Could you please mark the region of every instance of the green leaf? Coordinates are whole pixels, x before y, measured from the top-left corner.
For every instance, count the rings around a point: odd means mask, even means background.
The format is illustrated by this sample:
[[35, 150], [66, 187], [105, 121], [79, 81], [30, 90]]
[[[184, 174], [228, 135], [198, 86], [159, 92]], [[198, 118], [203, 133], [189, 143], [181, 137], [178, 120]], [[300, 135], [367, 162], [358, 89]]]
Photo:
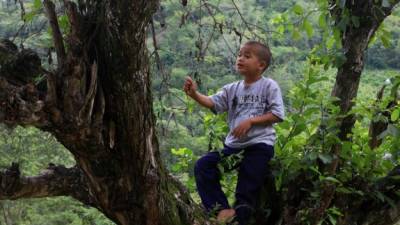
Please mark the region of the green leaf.
[[393, 122], [397, 120], [399, 118], [400, 112], [400, 108], [398, 108], [394, 110], [391, 115], [391, 121], [393, 121]]
[[317, 169], [319, 168], [315, 167], [311, 166], [313, 167], [309, 167], [309, 169], [316, 173], [316, 174], [321, 175], [321, 172]]
[[353, 193], [360, 195], [360, 196], [364, 196], [364, 192], [360, 191], [361, 190], [357, 190]]
[[375, 194], [376, 197], [383, 202], [385, 202], [385, 198], [384, 194], [380, 193], [382, 192], [377, 191]]
[[178, 149], [172, 148], [171, 151], [171, 153], [175, 155], [182, 156], [185, 154], [185, 149], [184, 148], [180, 148]]
[[330, 215], [343, 216], [343, 213], [341, 212], [340, 211], [337, 207], [332, 207], [327, 210]]
[[328, 50], [332, 49], [332, 48], [334, 45], [336, 41], [337, 40], [333, 37], [329, 37], [327, 41], [326, 42], [326, 47]]
[[58, 17], [58, 21], [61, 29], [65, 31], [69, 28], [69, 21], [67, 16], [65, 15], [61, 15], [63, 16]]
[[385, 48], [390, 48], [391, 46], [391, 44], [389, 38], [385, 35], [381, 35], [380, 38], [382, 42], [382, 44], [383, 44]]
[[328, 176], [330, 177], [325, 177], [324, 179], [325, 181], [329, 181], [333, 183], [337, 183], [340, 184], [341, 182], [337, 179], [333, 177], [332, 177]]
[[333, 217], [334, 216], [328, 215], [328, 218], [330, 222], [332, 225], [336, 225], [337, 224], [337, 220]]
[[370, 46], [376, 43], [377, 39], [377, 36], [375, 35], [373, 36], [372, 36], [371, 40], [369, 42], [369, 46]]
[[34, 0], [33, 5], [34, 10], [38, 10], [41, 9], [42, 5], [41, 0]]
[[336, 187], [336, 192], [341, 193], [347, 194], [351, 194], [354, 192], [352, 190], [344, 187], [338, 187], [337, 189]]
[[319, 26], [324, 29], [327, 27], [326, 16], [325, 14], [321, 14], [319, 17]]
[[181, 171], [182, 168], [180, 164], [174, 164], [171, 168], [173, 172], [177, 172]]
[[296, 14], [300, 15], [304, 14], [304, 10], [303, 10], [302, 6], [301, 6], [297, 4], [295, 6], [294, 4], [293, 10]]
[[292, 37], [294, 40], [299, 40], [301, 37], [301, 35], [298, 29], [296, 27], [294, 30], [293, 28]]
[[278, 126], [286, 130], [289, 130], [291, 126], [290, 122], [288, 120], [284, 120], [284, 121], [278, 124]]
[[342, 38], [342, 34], [341, 30], [335, 27], [333, 31], [334, 35], [333, 35], [337, 44], [340, 43], [341, 43]]
[[279, 25], [277, 28], [277, 32], [280, 34], [283, 34], [285, 31], [285, 27], [283, 25]]
[[313, 32], [314, 32], [313, 28], [311, 24], [308, 20], [304, 20], [303, 24], [303, 28], [304, 28], [309, 38], [313, 36]]
[[314, 198], [319, 198], [320, 196], [321, 195], [317, 192], [311, 192], [310, 195]]
[[307, 80], [307, 84], [310, 85], [318, 82], [325, 81], [329, 80], [328, 77], [317, 77], [313, 76], [311, 77]]
[[221, 13], [217, 13], [219, 14], [215, 15], [215, 20], [220, 23], [223, 23], [225, 20], [225, 16]]
[[292, 133], [293, 136], [295, 136], [299, 134], [304, 131], [307, 127], [306, 128], [306, 124], [303, 123], [299, 123], [295, 128]]
[[36, 14], [36, 12], [34, 11], [27, 13], [24, 15], [24, 20], [27, 22], [32, 22]]

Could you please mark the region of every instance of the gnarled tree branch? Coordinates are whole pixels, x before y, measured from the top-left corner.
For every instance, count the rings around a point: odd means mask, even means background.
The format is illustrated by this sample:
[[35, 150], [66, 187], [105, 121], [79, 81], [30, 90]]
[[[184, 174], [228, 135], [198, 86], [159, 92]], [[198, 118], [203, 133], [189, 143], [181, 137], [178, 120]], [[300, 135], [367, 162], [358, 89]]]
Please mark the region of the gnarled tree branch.
[[41, 65], [40, 59], [34, 51], [27, 50], [18, 51], [17, 47], [11, 42], [3, 39], [0, 43], [0, 122], [13, 126], [14, 125], [33, 125], [42, 128], [47, 127], [50, 123], [47, 118], [47, 114], [44, 109], [45, 104], [43, 94], [44, 90], [38, 90], [34, 83], [35, 77], [44, 71]]
[[12, 163], [11, 167], [0, 173], [0, 200], [4, 200], [7, 199], [12, 200], [24, 198], [36, 198], [60, 196], [70, 196], [88, 205], [94, 205], [93, 200], [90, 194], [83, 174], [79, 168], [75, 167], [67, 168], [63, 166], [57, 166], [53, 164], [49, 164], [48, 168], [40, 173], [39, 175], [27, 177], [21, 175], [18, 164]]
[[46, 128], [50, 123], [47, 118], [47, 114], [44, 110], [44, 102], [41, 100], [38, 92], [34, 85], [30, 84], [20, 87], [12, 85], [4, 78], [0, 77], [0, 121], [1, 122], [11, 126], [18, 125], [33, 125], [40, 128]]

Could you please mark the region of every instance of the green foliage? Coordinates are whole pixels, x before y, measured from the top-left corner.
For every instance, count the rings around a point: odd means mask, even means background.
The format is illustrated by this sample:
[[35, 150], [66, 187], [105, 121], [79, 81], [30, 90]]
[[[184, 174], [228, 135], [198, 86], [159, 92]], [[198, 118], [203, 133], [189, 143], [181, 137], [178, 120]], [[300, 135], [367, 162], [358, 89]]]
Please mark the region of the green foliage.
[[[13, 129], [9, 129], [4, 126], [0, 126], [0, 169], [4, 169], [9, 167], [11, 162], [16, 162], [20, 164], [21, 171], [23, 176], [32, 176], [37, 175], [48, 166], [48, 163], [60, 164], [69, 167], [75, 164], [72, 155], [48, 133], [40, 132], [38, 129], [17, 127]], [[34, 225], [38, 224], [49, 225], [87, 225], [92, 224], [111, 225], [111, 222], [95, 209], [86, 207], [72, 198], [60, 197], [56, 198], [36, 199], [25, 199], [14, 201], [0, 201], [0, 212], [3, 216], [0, 217], [0, 221], [13, 221], [13, 224], [24, 225]]]
[[204, 117], [204, 128], [207, 133], [207, 135], [209, 138], [209, 150], [217, 150], [222, 148], [223, 146], [222, 145], [223, 141], [229, 130], [229, 128], [226, 121], [227, 121], [227, 116], [225, 112], [225, 114], [215, 115], [210, 112], [208, 112]]
[[328, 78], [324, 75], [322, 70], [317, 66], [309, 65], [305, 72], [304, 80], [299, 82], [289, 93], [289, 105], [291, 112], [286, 116], [285, 121], [276, 126], [277, 134], [277, 141], [275, 146], [276, 152], [276, 157], [281, 164], [282, 170], [274, 172], [277, 179], [277, 188], [279, 189], [292, 180], [299, 170], [306, 170], [319, 159], [324, 163], [328, 163], [332, 160], [332, 156], [328, 154], [330, 146], [337, 141], [334, 116], [339, 111], [329, 96], [327, 87]]
[[29, 11], [25, 13], [25, 14], [23, 17], [24, 22], [29, 23], [33, 22], [36, 17], [40, 16], [41, 12], [39, 11], [43, 10], [42, 4], [40, 0], [35, 0], [32, 2], [26, 2], [28, 3], [24, 5], [26, 6]]
[[188, 189], [192, 194], [193, 195], [195, 195], [195, 182], [194, 178], [193, 173], [194, 164], [198, 157], [194, 155], [193, 156], [193, 151], [187, 148], [178, 148], [180, 149], [171, 148], [171, 153], [177, 158], [176, 161], [171, 167], [172, 172], [177, 176], [179, 180], [185, 184]]
[[[26, 128], [18, 127], [12, 130], [10, 130], [3, 126], [0, 126], [0, 146], [1, 152], [0, 163], [0, 167], [4, 169], [9, 167], [11, 162], [18, 162], [25, 175], [36, 175], [51, 162], [55, 164], [62, 164], [68, 167], [74, 165], [74, 161], [71, 155], [48, 133], [42, 133], [36, 129], [32, 128]], [[32, 160], [32, 155], [36, 156], [34, 160]]]
[[39, 224], [48, 225], [94, 225], [92, 224], [101, 225], [110, 225], [114, 224], [95, 209], [87, 207], [76, 201], [69, 198], [59, 197], [55, 198], [36, 200], [1, 201], [0, 206], [3, 215], [0, 221], [5, 222], [6, 219], [14, 224], [23, 225], [35, 225]]

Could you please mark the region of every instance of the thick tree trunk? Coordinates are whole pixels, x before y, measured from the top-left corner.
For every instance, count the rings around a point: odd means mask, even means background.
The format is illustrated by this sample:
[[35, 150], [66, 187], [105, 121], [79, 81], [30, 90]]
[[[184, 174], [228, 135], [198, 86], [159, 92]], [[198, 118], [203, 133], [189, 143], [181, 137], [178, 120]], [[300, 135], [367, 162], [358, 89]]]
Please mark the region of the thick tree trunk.
[[[158, 5], [158, 0], [140, 1], [119, 0], [101, 2], [89, 1], [78, 8], [86, 8], [86, 14], [82, 9], [77, 11], [73, 3], [68, 3], [67, 8], [72, 28], [69, 43], [70, 50], [60, 75], [65, 79], [62, 91], [63, 117], [60, 125], [65, 128], [56, 133], [56, 137], [73, 153], [79, 166], [86, 175], [95, 201], [106, 215], [119, 224], [127, 225], [140, 224], [152, 225], [163, 224], [188, 224], [194, 222], [193, 214], [186, 212], [192, 207], [189, 199], [176, 182], [171, 182], [172, 178], [168, 175], [161, 162], [154, 126], [155, 120], [152, 109], [152, 99], [150, 87], [149, 64], [147, 57], [145, 42], [147, 25]], [[98, 20], [94, 24], [84, 23], [94, 19]]]
[[[158, 0], [136, 1], [128, 0], [90, 1], [78, 1], [78, 5], [68, 1], [63, 1], [71, 26], [70, 32], [65, 42], [62, 38], [54, 10], [55, 6], [50, 0], [45, 0], [44, 5], [52, 30], [58, 61], [58, 69], [53, 72], [47, 72], [47, 89], [40, 91], [27, 80], [20, 80], [11, 73], [12, 68], [1, 67], [1, 105], [0, 121], [12, 125], [22, 124], [33, 125], [50, 132], [74, 155], [78, 167], [85, 177], [85, 187], [81, 191], [88, 196], [86, 204], [89, 202], [118, 224], [125, 225], [172, 225], [201, 223], [202, 215], [179, 182], [175, 181], [168, 173], [161, 162], [154, 126], [155, 120], [152, 109], [152, 101], [148, 61], [145, 43], [147, 25], [158, 5]], [[18, 172], [11, 175], [4, 174], [2, 181], [10, 183], [2, 194], [2, 198], [20, 197], [35, 190], [41, 190], [43, 195], [58, 195], [67, 194], [80, 200], [78, 190], [67, 192], [58, 192], [42, 186], [39, 181], [36, 189], [23, 181], [31, 178], [20, 178]], [[16, 48], [7, 48], [4, 43], [3, 53], [9, 55], [10, 51], [17, 52]], [[40, 180], [50, 181], [54, 177], [45, 177], [39, 176]], [[42, 195], [32, 193], [31, 197], [41, 197]], [[16, 82], [11, 82], [13, 77]]]
[[[348, 135], [350, 134], [355, 122], [354, 114], [346, 115], [352, 108], [357, 94], [361, 76], [364, 66], [364, 62], [365, 52], [371, 39], [385, 18], [390, 15], [393, 9], [400, 0], [394, 0], [388, 5], [380, 1], [347, 1], [343, 8], [337, 5], [335, 1], [331, 1], [331, 14], [335, 19], [337, 24], [341, 23], [343, 18], [343, 12], [345, 9], [349, 11], [350, 15], [359, 19], [359, 24], [356, 25], [352, 22], [348, 22], [345, 29], [341, 31], [342, 37], [342, 43], [345, 60], [343, 64], [339, 66], [331, 96], [338, 98], [337, 104], [339, 105], [343, 118], [339, 119], [338, 124], [339, 132], [338, 136], [342, 141], [346, 141], [350, 139]], [[330, 169], [333, 172], [337, 167], [338, 160], [334, 160]], [[336, 156], [341, 146], [333, 146], [333, 152]]]

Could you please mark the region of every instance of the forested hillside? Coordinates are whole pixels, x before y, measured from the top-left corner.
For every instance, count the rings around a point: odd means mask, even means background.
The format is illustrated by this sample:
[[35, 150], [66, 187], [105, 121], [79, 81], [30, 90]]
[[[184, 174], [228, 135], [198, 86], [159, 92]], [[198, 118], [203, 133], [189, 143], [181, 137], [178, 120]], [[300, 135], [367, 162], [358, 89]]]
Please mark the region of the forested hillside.
[[[276, 126], [278, 139], [275, 147], [276, 156], [272, 163], [276, 189], [284, 196], [291, 191], [286, 188], [296, 182], [300, 173], [306, 171], [308, 178], [303, 180], [308, 188], [302, 192], [313, 203], [322, 196], [323, 181], [337, 184], [336, 192], [343, 198], [354, 196], [378, 200], [386, 207], [395, 207], [399, 196], [391, 196], [365, 187], [386, 176], [399, 162], [400, 132], [399, 119], [400, 109], [397, 105], [397, 90], [400, 80], [400, 10], [398, 6], [384, 21], [369, 43], [355, 106], [351, 110], [356, 119], [350, 140], [341, 142], [343, 148], [339, 157], [342, 161], [341, 168], [334, 176], [318, 169], [321, 164], [329, 164], [337, 158], [326, 147], [339, 142], [335, 122], [340, 113], [331, 96], [337, 69], [345, 60], [341, 45], [339, 28], [331, 28], [335, 21], [330, 17], [326, 1], [286, 0], [207, 0], [185, 1], [163, 0], [147, 29], [146, 42], [150, 59], [153, 102], [158, 141], [162, 160], [171, 173], [185, 184], [195, 202], [200, 203], [194, 184], [193, 167], [197, 158], [208, 151], [221, 149], [228, 128], [225, 123], [225, 115], [217, 116], [202, 108], [184, 94], [182, 88], [185, 77], [190, 75], [198, 84], [201, 93], [213, 94], [223, 85], [242, 78], [235, 71], [234, 64], [238, 50], [246, 40], [260, 40], [269, 45], [273, 55], [273, 63], [264, 75], [272, 78], [278, 82], [282, 90], [287, 114], [286, 120]], [[17, 1], [11, 0], [0, 0], [0, 39], [12, 40], [19, 49], [34, 49], [38, 54], [46, 70], [57, 68], [57, 58], [51, 32], [42, 2], [38, 0]], [[37, 174], [50, 163], [74, 166], [74, 157], [50, 134], [31, 127], [10, 127], [2, 125], [0, 129], [0, 170], [9, 169], [11, 161], [18, 163], [23, 174], [28, 176]], [[15, 225], [115, 224], [98, 211], [68, 197], [59, 197], [50, 199], [0, 200], [0, 224]], [[352, 212], [342, 210], [339, 199], [323, 216], [322, 224], [339, 224], [340, 218]], [[378, 136], [382, 144], [371, 147], [370, 125], [374, 122], [390, 123]], [[56, 9], [61, 30], [65, 38], [71, 26], [62, 4], [57, 2]], [[223, 179], [223, 187], [232, 202], [236, 178], [234, 173], [230, 173]], [[349, 23], [357, 26], [363, 18], [351, 15], [343, 18], [343, 26]], [[45, 83], [46, 77], [42, 74], [33, 74], [31, 79], [38, 85]], [[305, 206], [303, 224], [307, 224], [308, 212]], [[385, 90], [378, 101], [377, 94], [385, 86]], [[0, 50], [0, 65], [4, 59]]]

